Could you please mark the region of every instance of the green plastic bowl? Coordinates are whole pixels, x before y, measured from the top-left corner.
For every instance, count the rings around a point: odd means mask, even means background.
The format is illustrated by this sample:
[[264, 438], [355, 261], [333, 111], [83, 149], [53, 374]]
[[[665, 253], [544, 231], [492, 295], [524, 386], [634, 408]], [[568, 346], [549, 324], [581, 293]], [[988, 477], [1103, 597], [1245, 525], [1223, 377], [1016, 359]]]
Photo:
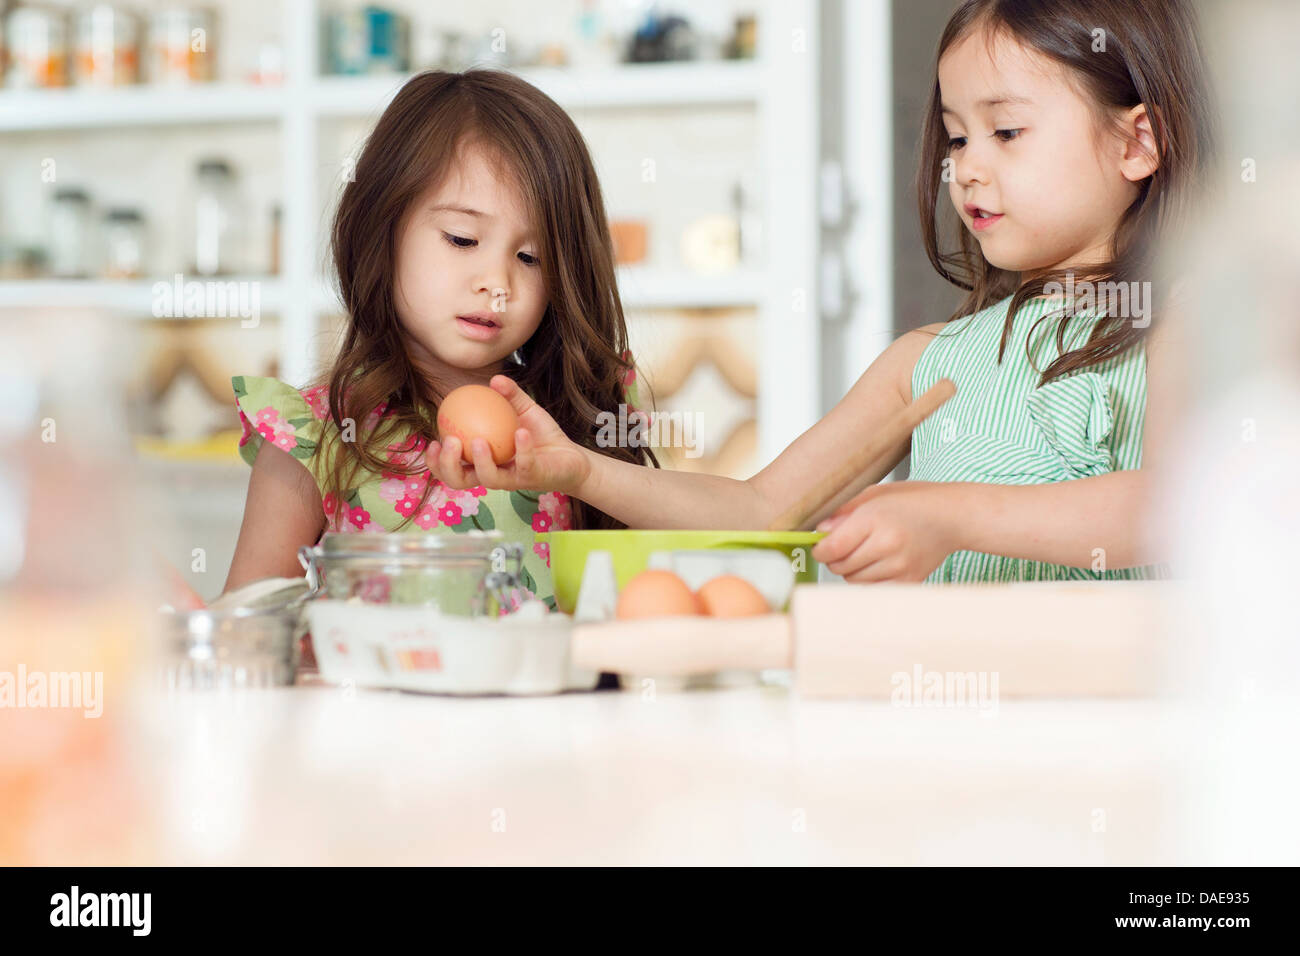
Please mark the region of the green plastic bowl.
[[611, 554], [618, 587], [622, 588], [630, 578], [646, 568], [651, 553], [658, 551], [685, 550], [762, 548], [780, 551], [796, 562], [796, 583], [817, 583], [819, 565], [811, 557], [812, 546], [824, 537], [823, 533], [807, 532], [685, 530], [575, 530], [536, 533], [535, 541], [550, 544], [550, 561], [557, 607], [562, 612], [573, 613], [588, 554], [594, 550], [608, 550]]

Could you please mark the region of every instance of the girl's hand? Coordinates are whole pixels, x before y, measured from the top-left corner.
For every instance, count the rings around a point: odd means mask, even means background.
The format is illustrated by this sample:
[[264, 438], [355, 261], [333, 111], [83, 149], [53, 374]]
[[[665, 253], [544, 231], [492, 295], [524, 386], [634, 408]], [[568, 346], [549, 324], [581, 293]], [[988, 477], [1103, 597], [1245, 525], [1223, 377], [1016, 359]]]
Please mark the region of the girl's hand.
[[818, 525], [818, 530], [831, 532], [812, 550], [812, 557], [850, 582], [922, 581], [954, 551], [960, 549], [955, 530], [960, 512], [956, 486], [950, 483], [904, 482], [875, 485], [838, 509], [832, 516]]
[[432, 441], [426, 452], [426, 461], [434, 461], [436, 477], [450, 487], [461, 489], [483, 486], [496, 489], [560, 492], [572, 495], [581, 485], [590, 470], [585, 451], [569, 439], [546, 411], [523, 392], [513, 380], [501, 374], [491, 378], [490, 386], [509, 401], [517, 416], [521, 427], [515, 433], [516, 452], [511, 462], [499, 466], [494, 463], [487, 442], [480, 438], [473, 441], [469, 452], [474, 465], [466, 465], [462, 460], [462, 443], [456, 436], [449, 436], [445, 442]]

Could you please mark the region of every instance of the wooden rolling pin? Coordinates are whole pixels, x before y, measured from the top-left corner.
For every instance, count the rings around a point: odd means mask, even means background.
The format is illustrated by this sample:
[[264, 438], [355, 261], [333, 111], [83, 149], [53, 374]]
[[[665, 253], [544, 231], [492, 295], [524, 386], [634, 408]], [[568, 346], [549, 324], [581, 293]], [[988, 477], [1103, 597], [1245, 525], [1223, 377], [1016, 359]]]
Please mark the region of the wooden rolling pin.
[[1187, 594], [1183, 583], [1166, 581], [1100, 581], [954, 585], [896, 584], [807, 586], [796, 589], [792, 602], [795, 667], [800, 694], [813, 697], [890, 697], [904, 676], [914, 685], [914, 676], [973, 674], [997, 675], [998, 694], [1007, 697], [1147, 696], [1159, 690], [1163, 650], [1170, 613]]
[[769, 531], [788, 531], [798, 529], [827, 506], [843, 495], [860, 490], [857, 486], [873, 463], [883, 455], [907, 439], [918, 425], [957, 393], [954, 383], [948, 379], [942, 379], [893, 416], [861, 445], [853, 450], [828, 474], [800, 497], [768, 526]]
[[950, 675], [996, 675], [996, 694], [1008, 697], [1146, 696], [1158, 691], [1169, 611], [1187, 596], [1184, 584], [1164, 580], [933, 586], [921, 584], [801, 585], [795, 589], [791, 613], [734, 619], [683, 617], [594, 623], [575, 627], [572, 643], [573, 665], [586, 669], [652, 676], [682, 676], [727, 670], [795, 667], [795, 687], [802, 696], [889, 698], [902, 683]]

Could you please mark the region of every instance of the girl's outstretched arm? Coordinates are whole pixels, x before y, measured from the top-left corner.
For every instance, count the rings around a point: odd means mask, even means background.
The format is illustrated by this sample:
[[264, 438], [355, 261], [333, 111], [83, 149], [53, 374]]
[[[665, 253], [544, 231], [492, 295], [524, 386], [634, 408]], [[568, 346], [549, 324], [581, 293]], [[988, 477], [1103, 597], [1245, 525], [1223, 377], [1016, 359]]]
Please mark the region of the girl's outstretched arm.
[[964, 482], [897, 482], [871, 488], [818, 528], [831, 533], [814, 547], [811, 556], [847, 580], [860, 583], [896, 580], [922, 581], [953, 551], [972, 551], [1103, 571], [1159, 561], [1146, 535], [1150, 472], [1139, 469], [1050, 484], [1021, 486]]
[[[904, 334], [878, 357], [844, 397], [824, 418], [817, 422], [755, 476], [743, 481], [717, 476], [648, 468], [616, 460], [576, 445], [567, 438], [549, 416], [504, 375], [493, 378], [491, 386], [510, 400], [521, 421], [513, 463], [495, 467], [485, 442], [476, 441], [470, 451], [475, 465], [462, 467], [460, 442], [454, 438], [429, 444], [429, 458], [436, 458], [439, 479], [457, 488], [481, 484], [494, 488], [561, 491], [580, 499], [633, 528], [761, 529], [767, 526], [786, 506], [834, 467], [850, 444], [863, 441], [911, 400], [911, 376], [916, 361], [936, 327]], [[904, 440], [858, 481], [858, 488], [879, 480], [901, 461], [911, 444]], [[804, 523], [807, 528], [828, 515], [841, 500], [835, 500]]]

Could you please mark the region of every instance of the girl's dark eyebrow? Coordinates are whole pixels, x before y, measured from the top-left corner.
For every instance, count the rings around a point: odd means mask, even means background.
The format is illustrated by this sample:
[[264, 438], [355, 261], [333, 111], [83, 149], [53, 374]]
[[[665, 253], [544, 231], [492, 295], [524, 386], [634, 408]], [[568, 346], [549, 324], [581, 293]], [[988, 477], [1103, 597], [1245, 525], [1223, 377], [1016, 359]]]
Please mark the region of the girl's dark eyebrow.
[[448, 211], [460, 213], [481, 218], [492, 218], [489, 214], [467, 207], [445, 204], [436, 204], [430, 207], [430, 211], [436, 212], [441, 211]]
[[[1029, 97], [1014, 96], [1006, 94], [1001, 94], [997, 96], [980, 100], [976, 105], [980, 108], [986, 108], [1001, 105], [1032, 105], [1033, 101]], [[941, 103], [941, 113], [946, 114], [955, 114], [955, 110], [948, 106]]]

